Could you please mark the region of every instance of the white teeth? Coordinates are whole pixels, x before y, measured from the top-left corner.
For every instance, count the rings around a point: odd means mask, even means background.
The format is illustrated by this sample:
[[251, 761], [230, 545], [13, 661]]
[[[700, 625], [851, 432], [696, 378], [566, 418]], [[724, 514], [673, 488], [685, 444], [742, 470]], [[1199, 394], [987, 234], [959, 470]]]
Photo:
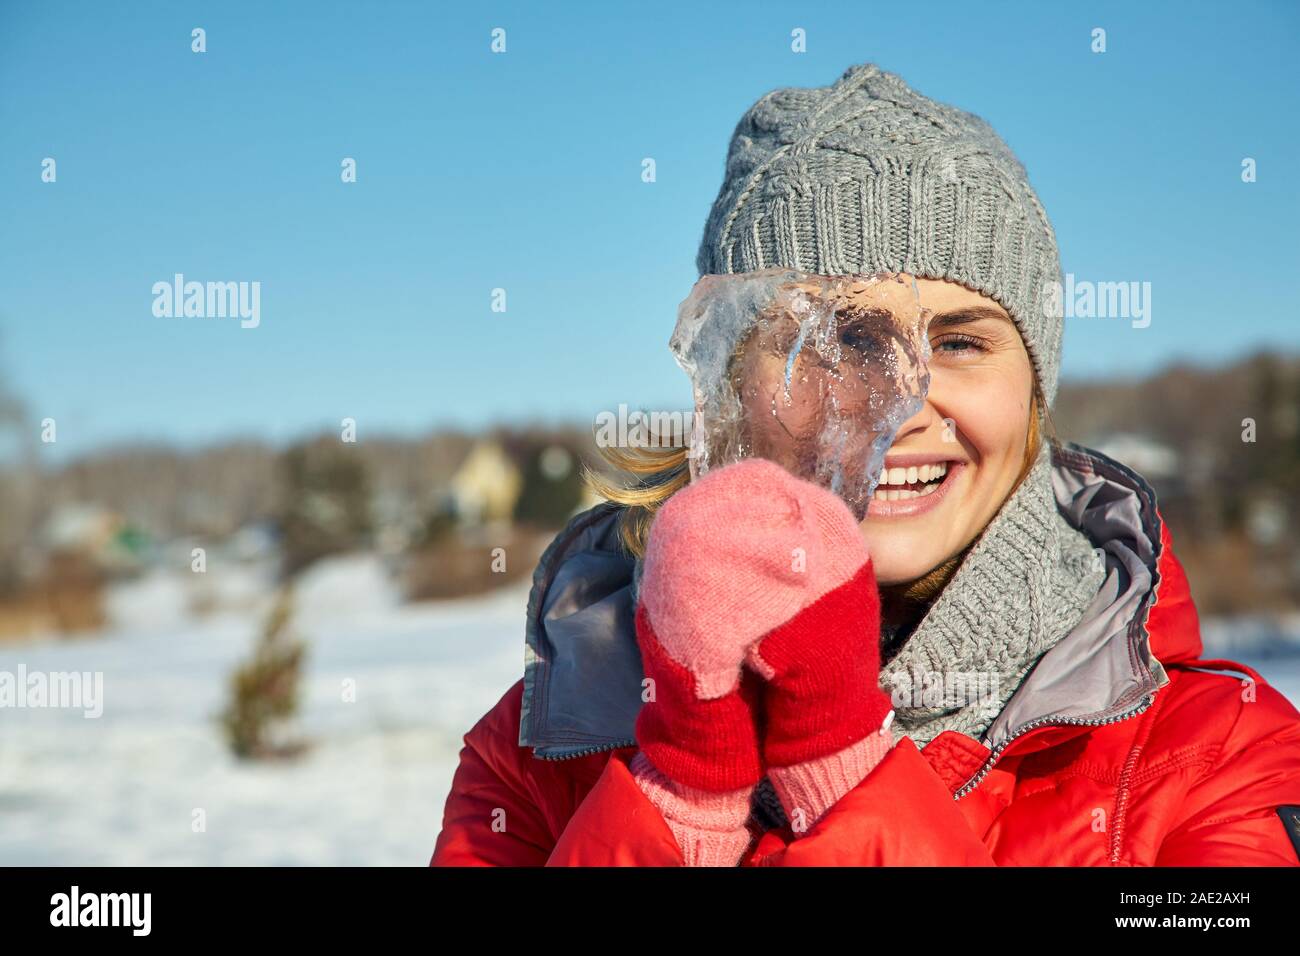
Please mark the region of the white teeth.
[[[941, 483], [938, 479], [947, 474], [947, 463], [936, 464], [905, 468], [882, 469], [881, 477], [873, 496], [873, 500], [885, 502], [911, 499], [926, 496], [934, 493]], [[901, 487], [885, 487], [891, 485], [899, 485], [916, 484], [921, 483], [919, 491]]]
[[882, 469], [879, 485], [883, 486], [894, 485], [899, 486], [933, 481], [945, 475], [947, 471], [947, 463], [941, 462], [932, 465], [886, 468]]
[[895, 488], [886, 489], [879, 488], [874, 492], [873, 499], [879, 501], [891, 501], [906, 500], [926, 496], [935, 492], [938, 485], [930, 485], [919, 491]]

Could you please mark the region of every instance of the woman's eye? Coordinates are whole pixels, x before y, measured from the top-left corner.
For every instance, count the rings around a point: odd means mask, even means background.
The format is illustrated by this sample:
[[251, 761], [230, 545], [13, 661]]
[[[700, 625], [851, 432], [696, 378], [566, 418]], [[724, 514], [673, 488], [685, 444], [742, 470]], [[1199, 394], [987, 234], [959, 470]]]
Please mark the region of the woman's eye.
[[888, 348], [890, 343], [896, 336], [897, 332], [891, 319], [867, 317], [841, 326], [838, 332], [839, 342], [850, 348], [867, 351], [875, 351]]
[[954, 334], [937, 340], [932, 346], [932, 351], [944, 351], [950, 354], [961, 354], [984, 351], [983, 342], [977, 338], [968, 335]]
[[870, 336], [857, 329], [846, 329], [840, 333], [840, 339], [843, 344], [851, 348], [861, 348], [868, 344], [870, 340]]

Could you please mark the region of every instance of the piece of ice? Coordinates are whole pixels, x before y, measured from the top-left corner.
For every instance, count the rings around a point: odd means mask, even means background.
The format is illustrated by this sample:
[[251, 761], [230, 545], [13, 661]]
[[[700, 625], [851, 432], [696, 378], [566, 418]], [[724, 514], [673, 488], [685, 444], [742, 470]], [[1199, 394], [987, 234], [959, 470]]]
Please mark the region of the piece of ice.
[[692, 480], [713, 468], [749, 457], [764, 457], [840, 495], [861, 522], [878, 482], [885, 455], [901, 425], [922, 407], [929, 384], [928, 312], [921, 307], [915, 281], [898, 274], [823, 275], [773, 267], [749, 273], [702, 276], [681, 305], [669, 348], [692, 381], [695, 409], [689, 456]]

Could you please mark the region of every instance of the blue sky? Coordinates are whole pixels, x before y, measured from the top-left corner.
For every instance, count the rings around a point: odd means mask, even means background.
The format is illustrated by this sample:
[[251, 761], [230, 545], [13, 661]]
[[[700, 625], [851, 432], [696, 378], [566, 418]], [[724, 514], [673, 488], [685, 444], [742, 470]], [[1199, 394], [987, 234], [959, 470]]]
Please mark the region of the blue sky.
[[[1065, 270], [1082, 279], [1151, 281], [1151, 326], [1101, 319], [1067, 321], [1063, 372], [1070, 377], [1150, 371], [1179, 358], [1212, 364], [1261, 347], [1297, 347], [1296, 305], [1300, 85], [1292, 73], [1300, 4], [1278, 3], [847, 3], [625, 4], [37, 3], [0, 1], [0, 368], [36, 417], [58, 421], [58, 456], [135, 438], [195, 444], [241, 435], [281, 441], [355, 417], [359, 435], [419, 431], [433, 425], [592, 419], [602, 409], [686, 406], [690, 389], [666, 347], [677, 307], [695, 280], [694, 256], [736, 121], [756, 98], [775, 87], [828, 85], [851, 63], [875, 61], [926, 94], [986, 117], [1020, 156], [1057, 229]], [[260, 281], [262, 323], [154, 317], [152, 286], [180, 272], [190, 279]], [[357, 159], [358, 182], [340, 182], [342, 158]], [[506, 29], [507, 53], [489, 52], [492, 28]], [[1107, 53], [1090, 52], [1092, 28], [1107, 29]], [[191, 28], [207, 30], [207, 53], [191, 53]], [[1242, 158], [1257, 160], [1258, 182], [1241, 183]], [[807, 53], [790, 52], [790, 31], [806, 29]], [[43, 158], [56, 158], [57, 183], [40, 182]], [[507, 289], [507, 313], [491, 311], [492, 288]], [[642, 158], [656, 159], [657, 182], [641, 182]]]

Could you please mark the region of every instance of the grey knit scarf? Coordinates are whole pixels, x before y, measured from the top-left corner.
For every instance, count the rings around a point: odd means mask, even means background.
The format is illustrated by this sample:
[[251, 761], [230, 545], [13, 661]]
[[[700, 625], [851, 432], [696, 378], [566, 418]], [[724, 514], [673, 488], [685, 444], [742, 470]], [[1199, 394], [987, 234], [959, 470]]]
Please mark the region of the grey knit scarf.
[[[903, 637], [887, 630], [882, 636], [882, 667], [880, 686], [893, 697], [895, 736], [909, 736], [920, 749], [945, 730], [955, 730], [979, 740], [1036, 662], [1076, 624], [1105, 579], [1088, 537], [1068, 523], [1058, 509], [1051, 481], [1051, 447], [1046, 441], [1031, 471], [983, 531], [953, 575], [910, 634]], [[770, 825], [782, 825], [785, 817], [766, 777], [755, 792], [755, 811], [764, 811]], [[639, 559], [634, 572], [634, 589], [639, 585], [642, 568]]]
[[883, 633], [881, 687], [894, 696], [894, 729], [922, 747], [944, 730], [955, 730], [979, 740], [1036, 662], [1076, 625], [1105, 578], [1104, 565], [1096, 560], [1089, 537], [1069, 524], [1058, 508], [1051, 481], [1051, 446], [1045, 443], [1031, 471], [985, 529], [913, 631], [890, 657], [886, 648], [894, 635]]

